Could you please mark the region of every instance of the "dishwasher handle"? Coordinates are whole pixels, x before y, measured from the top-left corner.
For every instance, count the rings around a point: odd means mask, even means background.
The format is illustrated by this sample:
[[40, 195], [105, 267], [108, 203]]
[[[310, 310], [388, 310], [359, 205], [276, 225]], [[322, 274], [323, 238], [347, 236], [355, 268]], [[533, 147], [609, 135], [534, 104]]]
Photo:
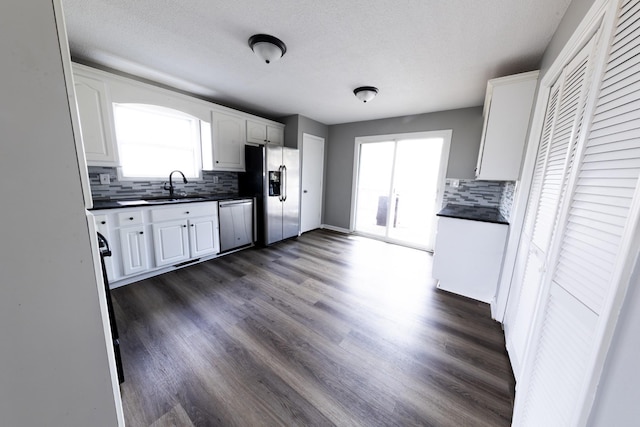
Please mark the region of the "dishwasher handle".
[[250, 200], [235, 200], [237, 201], [219, 202], [219, 207], [222, 208], [230, 206], [244, 204], [249, 204], [253, 202]]

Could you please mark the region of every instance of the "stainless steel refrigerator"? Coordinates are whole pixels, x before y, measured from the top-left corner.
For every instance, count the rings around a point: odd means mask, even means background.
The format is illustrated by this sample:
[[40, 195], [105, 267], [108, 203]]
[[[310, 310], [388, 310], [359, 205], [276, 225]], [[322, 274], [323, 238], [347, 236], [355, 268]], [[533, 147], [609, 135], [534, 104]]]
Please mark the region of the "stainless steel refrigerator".
[[262, 244], [269, 245], [284, 239], [299, 235], [299, 199], [300, 183], [299, 150], [275, 145], [253, 146], [246, 145], [245, 150], [246, 172], [239, 174], [239, 188], [241, 196], [256, 198], [256, 209], [257, 241]]

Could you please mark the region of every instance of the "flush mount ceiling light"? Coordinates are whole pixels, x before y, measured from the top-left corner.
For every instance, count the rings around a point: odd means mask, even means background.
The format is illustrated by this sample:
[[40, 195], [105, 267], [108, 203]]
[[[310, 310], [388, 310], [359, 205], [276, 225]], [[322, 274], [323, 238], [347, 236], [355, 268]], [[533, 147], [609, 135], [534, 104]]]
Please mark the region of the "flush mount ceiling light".
[[356, 97], [365, 103], [371, 101], [378, 93], [378, 88], [371, 86], [365, 86], [357, 88], [353, 91]]
[[281, 58], [286, 52], [286, 44], [274, 36], [263, 34], [257, 34], [249, 37], [248, 43], [252, 50], [264, 61], [268, 64]]

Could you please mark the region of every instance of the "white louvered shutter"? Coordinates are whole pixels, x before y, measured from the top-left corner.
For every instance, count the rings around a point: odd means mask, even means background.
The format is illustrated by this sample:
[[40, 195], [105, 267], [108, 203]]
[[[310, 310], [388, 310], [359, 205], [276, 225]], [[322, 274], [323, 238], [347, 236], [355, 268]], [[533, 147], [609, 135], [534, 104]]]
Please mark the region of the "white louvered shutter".
[[559, 200], [568, 171], [569, 153], [576, 141], [576, 132], [582, 119], [586, 89], [587, 65], [592, 52], [594, 43], [592, 39], [565, 69], [566, 75], [563, 84], [558, 108], [541, 188], [532, 238], [534, 244], [546, 254], [554, 225], [559, 204]]
[[526, 214], [524, 232], [532, 236], [534, 225], [536, 221], [536, 217], [537, 207], [543, 180], [552, 133], [557, 116], [558, 98], [562, 81], [558, 81], [552, 88], [550, 95], [544, 122], [543, 132], [539, 146], [532, 181]]
[[614, 266], [640, 172], [640, 24], [640, 3], [630, 1], [622, 9], [612, 48], [605, 72], [582, 162], [579, 169], [575, 192], [573, 196], [554, 280], [561, 286], [596, 313], [599, 314], [609, 289]]
[[556, 222], [561, 195], [564, 191], [567, 182], [568, 172], [574, 155], [578, 132], [581, 128], [588, 83], [589, 67], [594, 48], [595, 36], [565, 68], [551, 91], [543, 127], [525, 219], [525, 227], [516, 262], [516, 283], [512, 283], [512, 289], [516, 286], [517, 292], [510, 298], [505, 329], [509, 352], [516, 379], [520, 376], [521, 364], [525, 357], [533, 318], [543, 277], [549, 244]]
[[536, 266], [537, 257], [530, 256], [531, 240], [537, 208], [553, 127], [557, 113], [558, 101], [558, 96], [560, 92], [561, 81], [558, 81], [551, 89], [544, 120], [543, 130], [538, 148], [527, 207], [522, 237], [519, 245], [514, 274], [517, 281], [512, 284], [504, 325], [507, 344], [511, 363], [516, 379], [518, 378], [524, 353], [533, 308], [531, 302], [535, 302], [542, 265], [538, 262]]
[[640, 2], [628, 0], [623, 2], [619, 10], [611, 48], [607, 57], [603, 76], [588, 134], [583, 143], [581, 156], [573, 166], [573, 187], [567, 193], [570, 197], [563, 212], [562, 225], [557, 235], [558, 256], [552, 260], [550, 291], [545, 297], [536, 342], [533, 346], [531, 362], [526, 365], [528, 384], [517, 398], [514, 419], [516, 425], [574, 426], [584, 414], [582, 395], [593, 374], [588, 368], [594, 359], [599, 344], [595, 338], [595, 332], [604, 320], [600, 317], [605, 302], [620, 285], [614, 281], [617, 272], [626, 256], [621, 244], [634, 218], [630, 218], [630, 209], [638, 190], [640, 171], [640, 45]]

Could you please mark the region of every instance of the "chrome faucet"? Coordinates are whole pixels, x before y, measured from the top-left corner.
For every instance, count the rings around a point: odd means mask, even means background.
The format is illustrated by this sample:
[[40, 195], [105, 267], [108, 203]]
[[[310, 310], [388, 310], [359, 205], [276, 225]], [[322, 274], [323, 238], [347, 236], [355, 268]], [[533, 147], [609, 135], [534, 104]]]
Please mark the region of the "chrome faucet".
[[175, 190], [172, 179], [172, 175], [177, 172], [181, 175], [182, 175], [184, 185], [185, 184], [189, 183], [188, 182], [185, 176], [182, 172], [178, 170], [175, 170], [170, 173], [169, 178], [169, 183], [168, 187], [166, 181], [164, 184], [164, 189], [169, 191], [170, 198], [174, 198], [174, 190]]

